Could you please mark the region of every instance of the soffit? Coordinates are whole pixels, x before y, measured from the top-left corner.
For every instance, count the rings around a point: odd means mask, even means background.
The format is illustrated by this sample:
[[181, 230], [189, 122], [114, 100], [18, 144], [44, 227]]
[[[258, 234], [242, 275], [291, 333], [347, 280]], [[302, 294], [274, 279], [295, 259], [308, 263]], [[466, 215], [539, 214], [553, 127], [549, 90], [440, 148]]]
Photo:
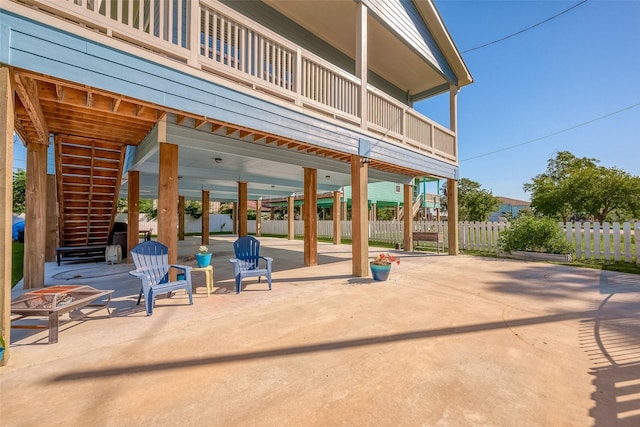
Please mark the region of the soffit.
[[[370, 14], [368, 21], [368, 61], [369, 69], [403, 90], [415, 94], [428, 90], [446, 83], [446, 79], [419, 55]], [[353, 59], [356, 55], [355, 50], [356, 42], [355, 38], [356, 4], [353, 0], [310, 1], [264, 0], [267, 4]]]

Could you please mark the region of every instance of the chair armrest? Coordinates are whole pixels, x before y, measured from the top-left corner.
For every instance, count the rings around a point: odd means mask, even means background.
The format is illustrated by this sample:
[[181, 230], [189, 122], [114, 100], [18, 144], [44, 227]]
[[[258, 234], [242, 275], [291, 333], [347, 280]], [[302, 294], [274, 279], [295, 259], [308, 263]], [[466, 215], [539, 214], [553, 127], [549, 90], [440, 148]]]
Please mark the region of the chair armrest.
[[261, 256], [258, 258], [265, 260], [265, 261], [267, 265], [267, 269], [269, 269], [270, 270], [272, 262], [273, 262], [273, 258], [269, 257], [265, 257]]
[[146, 273], [144, 271], [132, 270], [133, 271], [129, 271], [129, 274], [136, 277], [140, 278], [147, 277]]
[[170, 267], [168, 268], [173, 268], [181, 270], [185, 272], [185, 274], [191, 273], [190, 272], [192, 268], [191, 266], [174, 264], [172, 264], [168, 266]]

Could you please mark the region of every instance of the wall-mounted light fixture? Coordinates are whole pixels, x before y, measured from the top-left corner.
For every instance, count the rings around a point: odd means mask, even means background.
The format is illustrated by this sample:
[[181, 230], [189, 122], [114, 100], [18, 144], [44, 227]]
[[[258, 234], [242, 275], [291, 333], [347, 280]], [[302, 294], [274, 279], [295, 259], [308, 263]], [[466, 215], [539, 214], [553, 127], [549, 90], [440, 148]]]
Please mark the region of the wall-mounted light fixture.
[[220, 158], [216, 158], [214, 159], [215, 163], [216, 163], [218, 164], [222, 162], [222, 159]]
[[363, 157], [362, 159], [361, 157], [361, 163], [365, 164], [369, 164], [371, 161], [371, 159], [367, 157]]

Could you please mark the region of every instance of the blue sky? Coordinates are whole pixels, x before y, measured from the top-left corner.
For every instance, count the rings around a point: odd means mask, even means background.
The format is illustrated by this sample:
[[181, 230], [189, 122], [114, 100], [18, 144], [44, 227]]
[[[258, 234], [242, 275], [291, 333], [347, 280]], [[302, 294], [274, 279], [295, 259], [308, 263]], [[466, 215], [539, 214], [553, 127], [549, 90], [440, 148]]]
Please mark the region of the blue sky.
[[[640, 103], [640, 1], [591, 0], [544, 24], [517, 36], [481, 49], [463, 53], [463, 57], [474, 78], [474, 83], [462, 89], [458, 96], [458, 123], [460, 176], [477, 182], [495, 195], [529, 200], [531, 195], [522, 191], [522, 185], [546, 169], [547, 161], [559, 151], [569, 151], [579, 157], [592, 157], [600, 160], [603, 166], [620, 168], [635, 176], [640, 175], [640, 105], [598, 121], [512, 149], [481, 157], [476, 157], [561, 131], [591, 120]], [[461, 52], [506, 36], [542, 21], [574, 5], [580, 1], [486, 1], [436, 0], [436, 4], [453, 39]], [[448, 125], [448, 95], [416, 104], [416, 109], [444, 125]]]
[[[567, 150], [579, 157], [592, 157], [600, 160], [603, 166], [620, 168], [636, 176], [640, 175], [640, 105], [590, 124], [511, 149], [484, 156], [489, 153], [553, 134], [591, 120], [640, 103], [640, 1], [591, 0], [538, 27], [499, 43], [462, 55], [474, 78], [475, 83], [462, 89], [458, 96], [458, 121], [460, 176], [477, 182], [495, 195], [527, 200], [531, 197], [522, 190], [522, 185], [544, 171], [548, 160], [558, 151]], [[506, 36], [542, 21], [574, 5], [580, 1], [528, 1], [436, 0], [436, 4], [449, 31], [461, 52]], [[448, 94], [416, 104], [416, 109], [448, 127]], [[14, 167], [24, 167], [24, 148], [16, 146]]]

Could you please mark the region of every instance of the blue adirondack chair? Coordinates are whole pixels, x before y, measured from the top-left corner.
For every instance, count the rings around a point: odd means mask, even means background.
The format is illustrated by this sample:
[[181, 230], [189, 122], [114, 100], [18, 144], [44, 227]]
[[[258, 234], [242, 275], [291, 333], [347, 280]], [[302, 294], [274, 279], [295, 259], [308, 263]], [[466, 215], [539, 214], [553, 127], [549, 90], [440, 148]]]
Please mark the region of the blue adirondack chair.
[[[255, 238], [251, 236], [244, 236], [235, 241], [233, 245], [236, 258], [230, 259], [234, 266], [235, 283], [236, 293], [240, 293], [241, 289], [241, 282], [244, 277], [258, 277], [258, 282], [260, 282], [261, 276], [265, 276], [267, 280], [269, 291], [272, 287], [271, 280], [271, 266], [273, 259], [269, 257], [263, 257], [259, 255], [260, 247], [260, 242]], [[259, 267], [262, 263], [263, 268]]]
[[[135, 272], [130, 270], [130, 274], [139, 278], [142, 282], [142, 287], [139, 295], [137, 304], [139, 305], [142, 297], [144, 294], [147, 315], [152, 316], [154, 303], [156, 295], [160, 294], [167, 293], [171, 296], [171, 292], [182, 289], [186, 290], [189, 298], [189, 303], [192, 304], [191, 267], [182, 265], [170, 265], [168, 262], [168, 248], [164, 245], [155, 241], [145, 241], [132, 249], [130, 252], [136, 268]], [[179, 274], [184, 277], [174, 281], [169, 281], [169, 270], [173, 268], [180, 270]]]

